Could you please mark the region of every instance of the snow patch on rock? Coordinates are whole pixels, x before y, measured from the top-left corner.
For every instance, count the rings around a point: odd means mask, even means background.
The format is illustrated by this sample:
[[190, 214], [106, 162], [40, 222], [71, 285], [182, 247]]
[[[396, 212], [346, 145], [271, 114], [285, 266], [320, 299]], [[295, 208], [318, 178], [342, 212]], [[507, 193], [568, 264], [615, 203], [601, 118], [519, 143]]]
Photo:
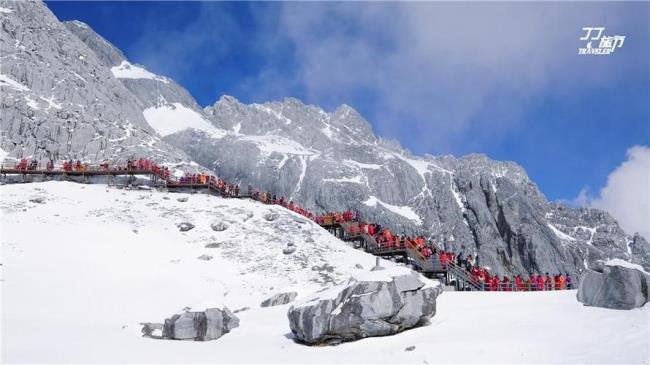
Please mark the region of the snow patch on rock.
[[422, 221], [420, 217], [411, 207], [405, 206], [398, 206], [389, 204], [384, 202], [380, 200], [374, 196], [370, 196], [363, 204], [371, 207], [375, 207], [379, 204], [386, 209], [394, 213], [402, 216], [410, 220], [414, 221], [417, 225], [421, 225]]
[[134, 65], [124, 59], [120, 65], [112, 67], [111, 71], [115, 78], [130, 79], [149, 79], [159, 81], [165, 83], [169, 83], [168, 79], [150, 72], [143, 67], [138, 65]]
[[186, 107], [180, 103], [173, 103], [147, 108], [142, 112], [148, 124], [163, 137], [186, 129], [191, 128], [205, 132], [211, 136], [217, 138], [224, 136], [225, 132], [215, 127], [201, 116], [198, 112]]
[[640, 271], [645, 274], [650, 275], [647, 271], [644, 270], [642, 266], [635, 264], [629, 262], [621, 259], [615, 258], [617, 259], [611, 259], [603, 263], [607, 266], [619, 266]]
[[575, 241], [577, 240], [573, 237], [561, 231], [553, 225], [550, 223], [547, 224], [547, 225], [556, 236], [562, 240], [567, 241]]
[[0, 74], [0, 86], [6, 86], [14, 89], [20, 91], [29, 91], [31, 90], [27, 87], [12, 79], [6, 75], [2, 74]]

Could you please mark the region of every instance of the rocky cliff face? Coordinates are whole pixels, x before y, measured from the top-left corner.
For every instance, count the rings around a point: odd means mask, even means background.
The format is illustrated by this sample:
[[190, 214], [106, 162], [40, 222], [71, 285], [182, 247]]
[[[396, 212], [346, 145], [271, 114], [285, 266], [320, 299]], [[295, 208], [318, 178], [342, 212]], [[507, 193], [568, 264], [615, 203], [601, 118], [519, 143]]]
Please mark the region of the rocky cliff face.
[[[627, 244], [634, 238], [627, 236], [607, 213], [591, 209], [576, 210], [559, 204], [550, 204], [522, 168], [514, 163], [494, 161], [483, 155], [471, 155], [460, 158], [449, 156], [413, 156], [396, 143], [379, 139], [373, 134], [369, 123], [350, 107], [343, 106], [330, 113], [315, 106], [305, 105], [295, 99], [286, 99], [282, 102], [246, 105], [231, 97], [223, 97], [213, 106], [205, 109], [206, 114], [218, 127], [229, 131], [227, 135], [219, 139], [207, 138], [203, 132], [187, 130], [166, 137], [167, 141], [177, 146], [184, 146], [190, 156], [205, 166], [209, 166], [221, 175], [245, 185], [259, 186], [298, 202], [310, 209], [323, 212], [344, 209], [358, 209], [364, 217], [395, 229], [399, 232], [425, 234], [447, 249], [466, 254], [478, 254], [481, 263], [499, 274], [539, 272], [581, 274], [586, 263], [597, 259], [619, 257], [647, 264], [648, 244], [638, 235], [635, 252]], [[596, 228], [594, 240], [581, 233], [580, 226]]]
[[225, 95], [212, 106], [201, 109], [188, 92], [169, 78], [157, 75], [129, 62], [119, 50], [81, 22], [67, 22], [64, 27], [40, 2], [12, 3], [0, 5], [8, 10], [2, 12], [2, 58], [0, 86], [3, 94], [0, 147], [15, 157], [26, 155], [83, 158], [93, 160], [129, 154], [150, 156], [170, 161], [194, 161], [229, 180], [261, 188], [283, 196], [317, 212], [357, 208], [364, 217], [392, 228], [398, 233], [425, 234], [445, 248], [466, 254], [478, 254], [481, 263], [497, 274], [539, 272], [580, 274], [594, 259], [620, 258], [650, 266], [650, 245], [640, 236], [628, 236], [606, 212], [590, 209], [574, 209], [548, 201], [522, 168], [514, 163], [494, 161], [483, 155], [471, 155], [459, 158], [448, 156], [413, 156], [396, 142], [376, 137], [369, 123], [351, 107], [344, 105], [330, 112], [292, 98], [264, 104], [245, 104]]
[[2, 59], [0, 66], [0, 88], [2, 93], [0, 130], [2, 134], [1, 147], [12, 158], [26, 157], [41, 159], [66, 159], [70, 158], [92, 160], [117, 159], [135, 155], [148, 154], [162, 161], [179, 162], [189, 160], [185, 154], [162, 141], [146, 121], [132, 93], [123, 86], [100, 61], [96, 54], [80, 40], [69, 32], [41, 2], [2, 1], [0, 44]]
[[146, 70], [143, 66], [130, 63], [121, 51], [98, 34], [85, 23], [78, 21], [67, 21], [63, 23], [65, 27], [82, 41], [94, 52], [98, 59], [105, 67], [110, 69], [112, 74], [136, 97], [140, 107], [143, 110], [148, 108], [179, 103], [195, 111], [202, 111], [192, 96], [172, 79], [154, 74]]

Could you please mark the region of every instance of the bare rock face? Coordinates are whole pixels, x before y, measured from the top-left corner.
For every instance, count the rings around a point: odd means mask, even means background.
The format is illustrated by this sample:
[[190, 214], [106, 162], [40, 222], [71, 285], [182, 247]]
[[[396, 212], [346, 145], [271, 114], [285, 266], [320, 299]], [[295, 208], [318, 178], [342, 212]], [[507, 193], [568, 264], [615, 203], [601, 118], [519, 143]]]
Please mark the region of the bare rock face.
[[298, 342], [312, 345], [319, 344], [338, 344], [345, 341], [352, 341], [367, 337], [392, 335], [413, 327], [427, 323], [436, 311], [436, 298], [442, 291], [442, 287], [422, 278], [419, 274], [402, 267], [396, 267], [379, 271], [365, 272], [356, 277], [351, 278], [347, 284], [318, 293], [313, 297], [294, 305], [289, 309], [288, 316], [291, 330]]
[[577, 295], [577, 299], [585, 305], [614, 309], [630, 309], [642, 307], [649, 301], [650, 274], [644, 271], [640, 266], [627, 263], [621, 260], [612, 260], [601, 265], [593, 265], [581, 279]]
[[286, 293], [280, 293], [273, 296], [265, 300], [261, 303], [261, 307], [268, 307], [287, 304], [295, 300], [298, 294], [297, 292], [288, 292]]
[[58, 20], [41, 1], [2, 1], [0, 6], [6, 9], [2, 14], [0, 33], [3, 59], [0, 65], [2, 100], [0, 107], [0, 148], [8, 152], [8, 157], [32, 156], [37, 160], [56, 159], [78, 159], [90, 161], [100, 161], [104, 159], [119, 160], [134, 156], [147, 156], [161, 162], [189, 162], [189, 158], [182, 152], [163, 142], [146, 122], [135, 97], [111, 72], [110, 68], [105, 66], [94, 52]]
[[239, 319], [228, 308], [224, 307], [223, 309], [215, 308], [208, 308], [204, 311], [198, 312], [187, 311], [180, 314], [175, 314], [170, 318], [165, 320], [162, 334], [163, 338], [169, 339], [184, 340], [207, 341], [217, 339], [239, 326]]
[[285, 247], [282, 252], [286, 255], [289, 255], [295, 252], [296, 251], [296, 247], [295, 246], [291, 246], [289, 247]]

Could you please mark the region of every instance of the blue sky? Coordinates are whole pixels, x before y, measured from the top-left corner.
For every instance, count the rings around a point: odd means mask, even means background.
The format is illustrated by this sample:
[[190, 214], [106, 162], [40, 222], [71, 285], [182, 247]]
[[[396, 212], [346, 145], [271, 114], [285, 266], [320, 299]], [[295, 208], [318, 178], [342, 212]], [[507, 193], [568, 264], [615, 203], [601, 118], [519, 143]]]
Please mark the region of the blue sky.
[[[48, 2], [49, 8], [62, 20], [81, 19], [122, 50], [131, 61], [142, 64], [154, 72], [172, 77], [189, 90], [201, 105], [211, 104], [226, 93], [244, 102], [262, 102], [292, 96], [330, 110], [343, 103], [351, 105], [372, 123], [376, 134], [394, 139], [415, 153], [462, 155], [478, 151], [499, 160], [512, 160], [522, 165], [549, 198], [572, 200], [586, 187], [593, 194], [607, 184], [607, 176], [626, 159], [626, 150], [635, 145], [650, 145], [650, 3], [306, 3]], [[578, 56], [577, 49], [587, 43], [579, 40], [585, 26], [605, 26], [605, 34], [626, 36], [625, 43], [610, 56]]]

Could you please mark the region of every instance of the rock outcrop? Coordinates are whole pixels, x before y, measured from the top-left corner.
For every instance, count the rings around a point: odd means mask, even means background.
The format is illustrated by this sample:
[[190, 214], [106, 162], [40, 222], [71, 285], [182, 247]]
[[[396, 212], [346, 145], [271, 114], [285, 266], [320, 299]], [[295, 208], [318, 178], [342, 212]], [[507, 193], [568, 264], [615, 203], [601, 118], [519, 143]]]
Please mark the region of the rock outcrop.
[[206, 341], [217, 339], [239, 326], [239, 318], [227, 308], [222, 309], [216, 308], [208, 308], [203, 311], [186, 311], [180, 314], [175, 314], [170, 318], [165, 320], [162, 332], [162, 337], [166, 339]]
[[211, 223], [211, 228], [213, 231], [220, 232], [224, 231], [229, 228], [228, 224], [227, 224], [223, 222], [215, 222]]
[[181, 222], [183, 223], [179, 223], [177, 226], [181, 232], [186, 232], [196, 227], [195, 226], [195, 225], [191, 223], [187, 222]]
[[436, 311], [436, 298], [443, 291], [440, 286], [403, 267], [394, 267], [389, 269], [362, 273], [350, 279], [347, 284], [317, 293], [313, 297], [294, 305], [289, 309], [288, 316], [291, 330], [298, 342], [312, 345], [317, 344], [338, 344], [345, 341], [352, 341], [367, 337], [391, 335], [410, 328], [427, 323]]
[[297, 292], [288, 292], [286, 293], [279, 293], [265, 300], [261, 303], [261, 307], [268, 307], [282, 305], [287, 304], [295, 300], [298, 294]]
[[631, 309], [641, 307], [649, 301], [650, 274], [644, 271], [640, 266], [631, 264], [621, 260], [616, 259], [603, 263], [592, 265], [592, 269], [587, 271], [580, 281], [579, 289], [577, 295], [577, 299], [585, 305], [614, 309]]

